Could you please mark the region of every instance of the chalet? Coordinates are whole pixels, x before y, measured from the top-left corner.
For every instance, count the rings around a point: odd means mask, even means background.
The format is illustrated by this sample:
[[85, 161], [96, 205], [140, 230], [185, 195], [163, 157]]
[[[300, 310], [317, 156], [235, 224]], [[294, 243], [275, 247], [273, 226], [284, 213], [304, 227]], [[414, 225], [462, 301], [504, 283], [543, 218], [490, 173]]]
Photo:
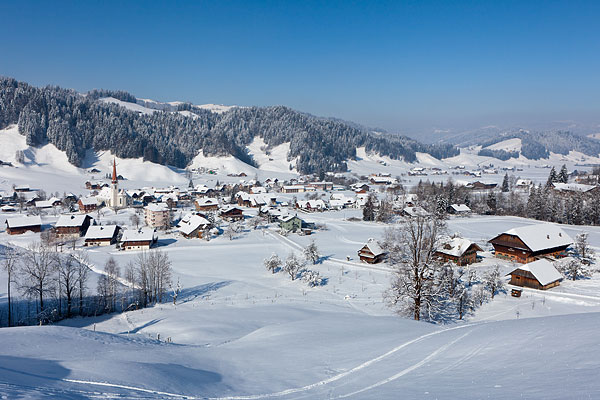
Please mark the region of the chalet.
[[55, 231], [58, 237], [79, 237], [85, 235], [89, 227], [93, 222], [93, 218], [86, 214], [79, 214], [77, 215], [61, 215], [55, 225]]
[[467, 214], [471, 212], [471, 209], [465, 204], [453, 204], [448, 207], [448, 213], [453, 214]]
[[371, 238], [358, 252], [359, 259], [364, 262], [371, 264], [379, 263], [384, 259], [386, 254], [383, 250], [375, 240]]
[[23, 216], [21, 217], [14, 217], [6, 219], [6, 232], [10, 235], [22, 234], [28, 231], [35, 232], [41, 232], [41, 216]]
[[109, 186], [107, 183], [99, 182], [95, 182], [87, 181], [85, 184], [86, 189], [91, 190], [100, 190], [104, 187], [108, 187]]
[[0, 208], [1, 213], [2, 212], [16, 212], [16, 208], [13, 206], [9, 205], [5, 205]]
[[498, 183], [490, 182], [475, 181], [475, 182], [468, 183], [466, 187], [475, 190], [488, 190], [496, 188], [497, 184]]
[[461, 238], [451, 238], [442, 241], [442, 244], [435, 254], [439, 257], [446, 261], [451, 261], [461, 266], [467, 265], [476, 262], [477, 252], [483, 250], [476, 244], [467, 239]]
[[265, 187], [259, 186], [253, 186], [252, 188], [251, 186], [250, 192], [253, 194], [265, 194], [267, 193], [267, 189]]
[[128, 229], [123, 232], [120, 242], [120, 246], [122, 250], [148, 250], [157, 243], [158, 238], [155, 229], [148, 227], [142, 227], [137, 229]]
[[568, 195], [581, 194], [592, 195], [596, 195], [600, 194], [600, 186], [576, 183], [553, 183], [553, 188], [556, 193]]
[[144, 209], [145, 221], [146, 225], [152, 228], [166, 228], [170, 226], [171, 220], [171, 213], [169, 208], [166, 203], [152, 203], [147, 205]]
[[106, 246], [114, 244], [117, 242], [117, 236], [120, 230], [120, 227], [116, 225], [106, 225], [102, 226], [98, 225], [94, 225], [89, 227], [85, 235], [84, 246]]
[[197, 199], [194, 203], [195, 207], [197, 211], [213, 211], [218, 210], [219, 206], [219, 203], [217, 199], [208, 197], [202, 197]]
[[363, 183], [358, 183], [351, 185], [352, 190], [357, 194], [361, 194], [366, 193], [370, 190], [370, 188], [367, 184]]
[[182, 219], [177, 226], [178, 230], [182, 236], [189, 239], [194, 237], [203, 238], [203, 233], [206, 229], [210, 228], [211, 224], [207, 219], [199, 215], [185, 215]]
[[542, 259], [520, 266], [516, 268], [507, 275], [511, 276], [510, 284], [518, 286], [527, 287], [537, 289], [545, 290], [559, 285], [563, 277], [557, 270], [551, 262], [545, 259]]
[[416, 217], [426, 217], [430, 215], [426, 210], [419, 206], [414, 206], [412, 207], [405, 207], [402, 211], [402, 215], [409, 217], [415, 218]]
[[303, 221], [303, 220], [296, 216], [288, 215], [281, 218], [280, 219], [280, 228], [290, 232], [294, 232], [298, 231], [302, 229]]
[[529, 263], [541, 257], [546, 257], [550, 256], [559, 257], [563, 254], [567, 247], [571, 245], [573, 241], [562, 229], [555, 225], [551, 224], [536, 224], [512, 229], [505, 232], [488, 241], [494, 246], [496, 257], [508, 259], [521, 263]]
[[224, 209], [220, 210], [219, 215], [221, 219], [231, 222], [234, 221], [242, 220], [245, 218], [241, 209], [236, 207], [229, 207]]
[[323, 211], [326, 209], [326, 205], [324, 201], [320, 199], [316, 199], [318, 200], [305, 200], [297, 201], [296, 206], [296, 208], [298, 208], [302, 210], [310, 212], [317, 211]]
[[301, 185], [286, 185], [288, 186], [283, 186], [282, 191], [282, 193], [302, 193], [306, 191], [306, 190], [305, 186]]
[[78, 200], [79, 211], [82, 213], [88, 213], [96, 210], [98, 205], [97, 202], [96, 198], [92, 197], [83, 197]]
[[14, 191], [18, 193], [31, 192], [32, 190], [29, 185], [20, 185], [14, 187]]
[[306, 185], [309, 187], [317, 189], [315, 190], [320, 190], [325, 191], [334, 189], [333, 188], [333, 182], [320, 181], [318, 182], [311, 182]]
[[369, 180], [371, 184], [378, 185], [391, 185], [397, 183], [396, 179], [394, 178], [383, 176], [371, 176]]
[[47, 200], [45, 200], [35, 201], [35, 207], [39, 209], [48, 209], [54, 207], [56, 207], [62, 205], [62, 204], [61, 200], [55, 197], [53, 197]]
[[529, 189], [533, 186], [533, 182], [532, 180], [524, 179], [518, 179], [516, 182], [515, 186], [520, 189]]

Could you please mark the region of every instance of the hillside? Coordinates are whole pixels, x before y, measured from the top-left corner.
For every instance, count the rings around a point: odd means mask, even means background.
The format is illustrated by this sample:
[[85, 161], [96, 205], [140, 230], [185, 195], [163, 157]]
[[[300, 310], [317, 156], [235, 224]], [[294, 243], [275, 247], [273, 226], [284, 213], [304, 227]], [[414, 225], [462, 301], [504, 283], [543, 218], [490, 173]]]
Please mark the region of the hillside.
[[0, 83], [0, 130], [12, 124], [18, 124], [20, 133], [26, 137], [28, 145], [39, 146], [49, 143], [66, 152], [69, 162], [81, 167], [87, 150], [110, 151], [122, 158], [139, 158], [161, 164], [184, 168], [202, 151], [203, 156], [232, 156], [252, 166], [256, 165], [247, 148], [257, 136], [261, 138], [269, 149], [289, 143], [288, 161], [296, 163], [288, 167], [303, 173], [313, 173], [323, 171], [346, 171], [347, 161], [356, 159], [356, 148], [363, 147], [368, 151], [410, 162], [415, 162], [417, 152], [428, 153], [437, 158], [451, 157], [458, 154], [458, 149], [450, 145], [426, 145], [405, 137], [371, 133], [345, 122], [312, 116], [283, 106], [265, 107], [231, 107], [210, 105], [198, 106], [187, 103], [160, 103], [149, 100], [139, 100], [127, 92], [97, 90], [84, 94], [57, 87], [37, 88], [10, 78], [1, 78]]

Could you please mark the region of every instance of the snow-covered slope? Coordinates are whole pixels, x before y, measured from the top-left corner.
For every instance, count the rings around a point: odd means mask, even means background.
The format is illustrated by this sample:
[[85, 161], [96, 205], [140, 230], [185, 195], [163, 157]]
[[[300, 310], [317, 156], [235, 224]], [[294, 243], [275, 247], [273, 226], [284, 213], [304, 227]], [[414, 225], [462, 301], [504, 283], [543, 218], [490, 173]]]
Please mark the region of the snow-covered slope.
[[[284, 143], [269, 150], [267, 155], [267, 145], [261, 137], [255, 137], [252, 143], [247, 146], [249, 153], [257, 164], [261, 170], [285, 173], [298, 173], [295, 167], [297, 159], [289, 161], [286, 159], [289, 152], [290, 144], [288, 143]], [[293, 169], [288, 168], [292, 165]]]
[[517, 151], [521, 151], [522, 146], [522, 142], [520, 138], [511, 138], [513, 139], [508, 139], [494, 144], [489, 146], [485, 147], [486, 149], [495, 150], [504, 150], [508, 152]]

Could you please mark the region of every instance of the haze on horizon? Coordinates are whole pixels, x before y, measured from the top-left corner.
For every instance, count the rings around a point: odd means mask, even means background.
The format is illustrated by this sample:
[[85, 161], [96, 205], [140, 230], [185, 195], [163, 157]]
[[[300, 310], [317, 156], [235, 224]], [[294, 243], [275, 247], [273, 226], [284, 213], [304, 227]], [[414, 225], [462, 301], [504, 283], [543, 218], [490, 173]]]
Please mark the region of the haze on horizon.
[[366, 3], [344, 2], [201, 2], [77, 2], [9, 1], [0, 3], [0, 33], [4, 37], [0, 62], [0, 74], [41, 86], [53, 84], [84, 92], [94, 88], [125, 90], [139, 97], [165, 101], [183, 100], [197, 104], [284, 105], [317, 115], [336, 117], [415, 136], [455, 129], [469, 129], [489, 125], [512, 126], [545, 126], [558, 121], [572, 121], [600, 128], [600, 80], [597, 75], [600, 68], [600, 3], [592, 1], [419, 2], [415, 1]]

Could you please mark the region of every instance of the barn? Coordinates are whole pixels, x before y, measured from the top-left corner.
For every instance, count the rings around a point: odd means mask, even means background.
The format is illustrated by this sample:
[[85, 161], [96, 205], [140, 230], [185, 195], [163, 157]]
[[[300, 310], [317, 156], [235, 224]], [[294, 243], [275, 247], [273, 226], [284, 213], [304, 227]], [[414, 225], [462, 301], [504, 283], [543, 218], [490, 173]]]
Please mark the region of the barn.
[[360, 260], [367, 263], [373, 264], [381, 262], [385, 257], [386, 253], [373, 238], [370, 238], [366, 244], [358, 251], [358, 255]]
[[241, 209], [236, 207], [227, 207], [229, 208], [222, 209], [219, 214], [220, 218], [221, 218], [230, 222], [234, 221], [243, 220], [244, 218], [243, 213]]
[[97, 225], [93, 226], [90, 226], [87, 231], [85, 237], [84, 246], [107, 246], [116, 243], [117, 239], [118, 232], [120, 231], [120, 227], [116, 225]]
[[121, 249], [126, 250], [149, 250], [153, 245], [157, 243], [158, 238], [155, 229], [148, 227], [143, 227], [136, 229], [128, 229], [123, 232], [120, 242]]
[[521, 263], [528, 263], [542, 257], [559, 257], [563, 255], [565, 251], [574, 241], [558, 226], [551, 224], [535, 224], [512, 229], [500, 234], [489, 241], [494, 247], [496, 257], [502, 258]]
[[199, 215], [187, 215], [182, 218], [177, 227], [182, 236], [189, 239], [194, 237], [203, 238], [203, 232], [211, 226], [211, 223], [205, 218]]
[[542, 259], [520, 266], [516, 268], [507, 275], [511, 276], [510, 284], [518, 286], [527, 287], [537, 289], [545, 290], [553, 287], [558, 286], [563, 277], [556, 269], [551, 262], [545, 259]]
[[57, 236], [62, 237], [79, 237], [85, 235], [89, 227], [93, 223], [93, 218], [86, 214], [81, 214], [77, 215], [61, 215], [55, 225], [55, 229]]
[[23, 216], [19, 217], [6, 218], [6, 230], [9, 235], [23, 234], [28, 231], [35, 232], [41, 232], [41, 224], [42, 224], [40, 216]]
[[461, 266], [467, 265], [476, 262], [477, 252], [482, 250], [477, 244], [467, 239], [461, 238], [452, 238], [442, 241], [442, 244], [436, 252], [436, 256], [437, 256], [447, 261], [451, 261]]

